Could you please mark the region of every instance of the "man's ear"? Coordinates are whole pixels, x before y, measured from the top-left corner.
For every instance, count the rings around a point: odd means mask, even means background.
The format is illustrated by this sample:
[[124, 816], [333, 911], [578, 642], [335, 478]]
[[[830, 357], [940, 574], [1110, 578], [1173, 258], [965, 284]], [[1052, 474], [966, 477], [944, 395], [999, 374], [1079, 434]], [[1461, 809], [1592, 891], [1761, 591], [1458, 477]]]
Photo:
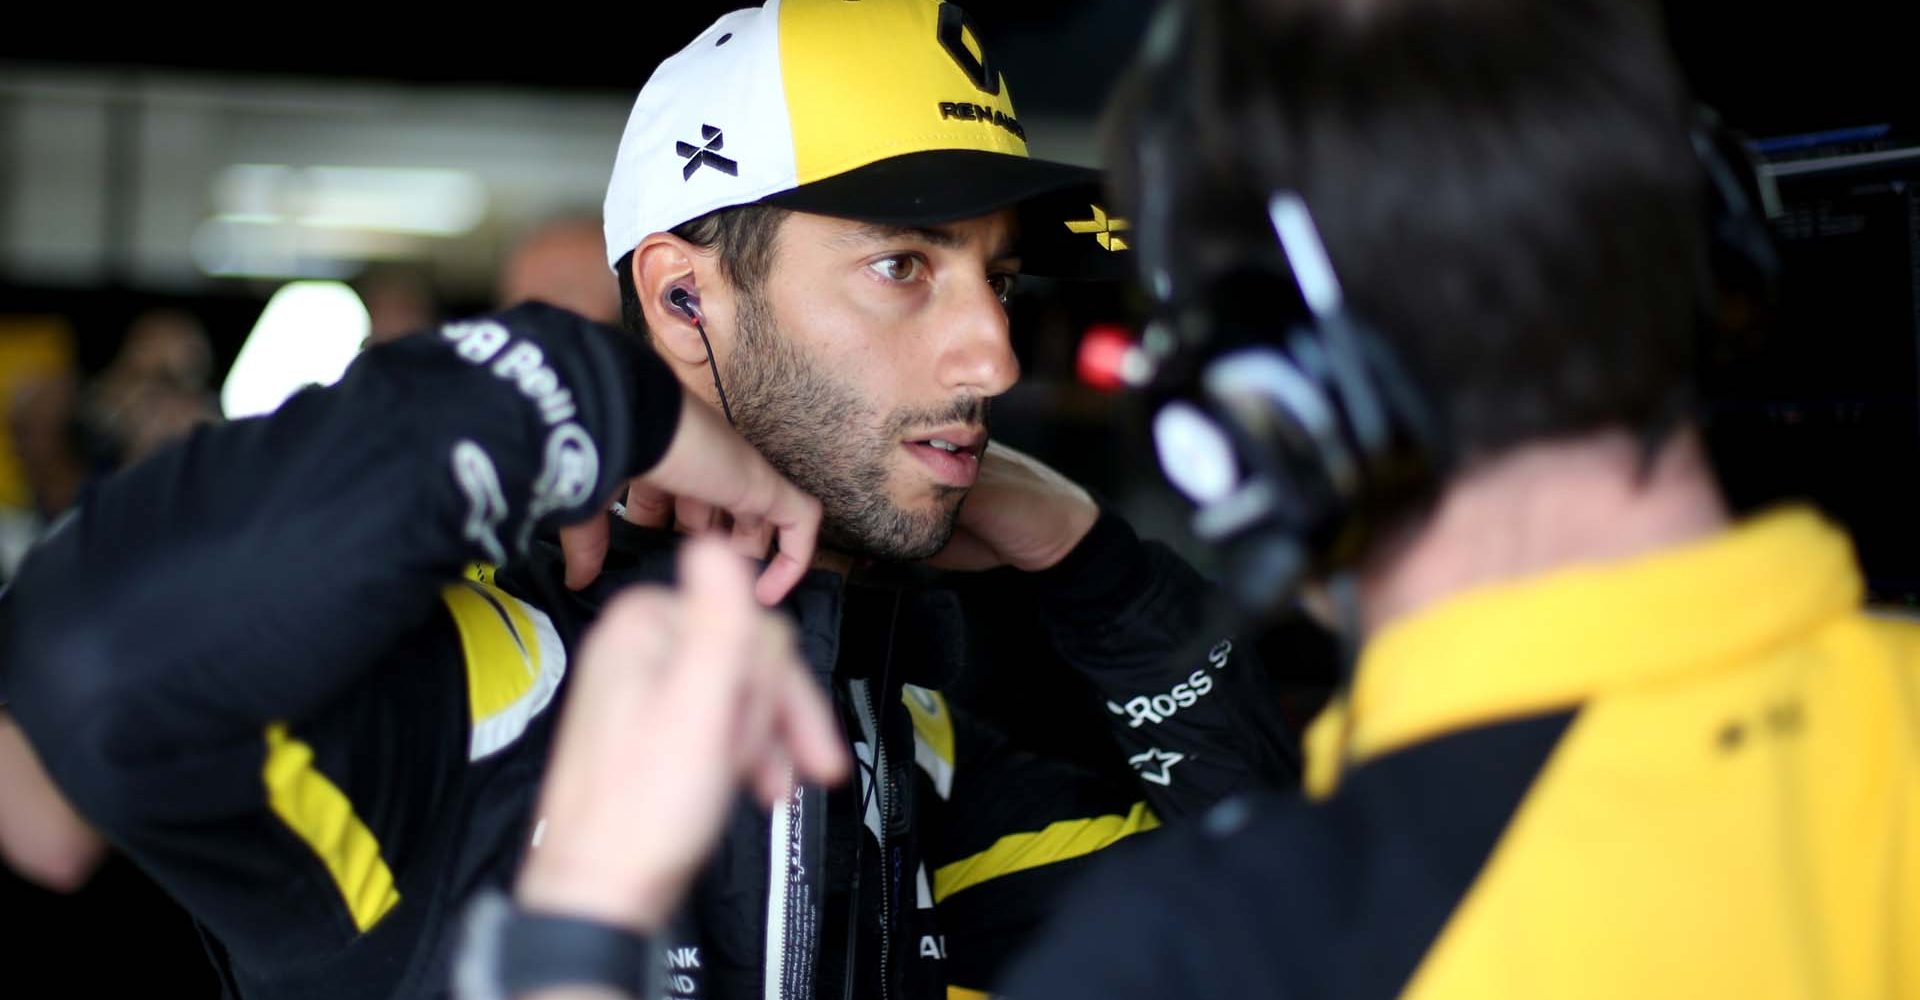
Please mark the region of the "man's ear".
[[[632, 278], [647, 329], [661, 350], [674, 360], [691, 365], [705, 365], [708, 359], [706, 344], [695, 325], [700, 293], [698, 260], [702, 257], [693, 245], [671, 233], [651, 234], [639, 244], [631, 258]], [[692, 314], [673, 302], [675, 289], [683, 290], [687, 296], [682, 301], [692, 310]]]

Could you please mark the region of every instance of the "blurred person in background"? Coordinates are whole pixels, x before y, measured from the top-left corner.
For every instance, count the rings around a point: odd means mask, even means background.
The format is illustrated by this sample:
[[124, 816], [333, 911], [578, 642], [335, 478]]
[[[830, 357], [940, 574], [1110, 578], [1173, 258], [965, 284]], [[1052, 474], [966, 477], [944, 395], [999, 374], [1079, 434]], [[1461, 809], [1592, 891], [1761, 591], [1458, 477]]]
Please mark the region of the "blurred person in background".
[[[146, 990], [162, 982], [173, 996], [212, 997], [218, 993], [190, 918], [130, 862], [118, 856], [56, 786], [0, 695], [0, 866], [0, 910], [16, 918], [8, 939], [13, 958], [5, 975], [22, 984], [44, 976], [58, 976], [63, 991], [80, 995]], [[48, 374], [16, 385], [7, 410], [7, 426], [33, 506], [30, 531], [20, 549], [0, 553], [0, 588], [34, 539], [61, 520], [101, 478], [216, 418], [210, 396], [211, 354], [204, 330], [192, 316], [171, 309], [141, 313], [109, 368], [85, 385], [69, 373]], [[112, 963], [74, 964], [61, 958], [81, 939], [141, 939], [145, 953], [136, 967]]]
[[[16, 386], [9, 414], [14, 447], [42, 526], [55, 524], [77, 502], [96, 477], [95, 468], [134, 464], [157, 448], [216, 418], [208, 388], [213, 357], [205, 331], [189, 313], [157, 308], [138, 315], [113, 362], [81, 392], [74, 378], [58, 375]], [[106, 845], [58, 791], [0, 700], [0, 858], [27, 880], [58, 892], [76, 892], [106, 857]], [[0, 586], [15, 566], [11, 560], [0, 568]]]
[[7, 425], [31, 506], [23, 539], [0, 550], [0, 582], [10, 575], [28, 545], [49, 524], [76, 501], [90, 476], [89, 455], [79, 414], [80, 387], [78, 379], [69, 373], [48, 374], [14, 386], [7, 410]]
[[431, 284], [417, 268], [386, 266], [372, 269], [354, 285], [368, 313], [369, 323], [368, 346], [380, 344], [431, 328], [440, 319], [440, 309]]
[[500, 269], [496, 295], [501, 309], [531, 300], [545, 301], [602, 324], [615, 325], [620, 321], [620, 286], [607, 268], [602, 220], [591, 216], [564, 216], [542, 222], [512, 245]]
[[218, 417], [211, 389], [212, 349], [203, 325], [193, 315], [173, 309], [156, 309], [141, 313], [131, 325], [116, 358], [87, 387], [83, 416], [98, 444], [110, 450], [113, 465], [122, 467], [139, 462], [157, 448]]

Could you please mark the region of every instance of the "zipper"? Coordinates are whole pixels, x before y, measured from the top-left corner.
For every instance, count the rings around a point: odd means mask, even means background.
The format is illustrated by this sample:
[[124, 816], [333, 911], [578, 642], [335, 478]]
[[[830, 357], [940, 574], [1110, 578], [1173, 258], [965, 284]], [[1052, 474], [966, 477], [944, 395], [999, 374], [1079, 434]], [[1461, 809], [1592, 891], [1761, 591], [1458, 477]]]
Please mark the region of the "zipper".
[[[872, 782], [878, 808], [878, 821], [874, 826], [881, 872], [880, 888], [881, 906], [880, 994], [882, 1000], [890, 994], [889, 963], [890, 957], [891, 899], [889, 871], [889, 858], [886, 835], [891, 819], [889, 790], [890, 778], [883, 731], [880, 727], [872, 692], [864, 681], [853, 681], [859, 696], [856, 703], [862, 712], [862, 727], [873, 748], [875, 765]], [[862, 825], [866, 821], [863, 808]]]
[[[763, 996], [768, 1000], [782, 1000], [785, 996], [785, 981], [791, 958], [787, 931], [792, 859], [791, 842], [792, 800], [790, 796], [775, 804], [771, 817], [769, 878], [770, 887], [766, 928], [766, 947], [769, 958], [766, 962], [763, 985]], [[792, 787], [793, 771], [788, 767], [788, 785]]]

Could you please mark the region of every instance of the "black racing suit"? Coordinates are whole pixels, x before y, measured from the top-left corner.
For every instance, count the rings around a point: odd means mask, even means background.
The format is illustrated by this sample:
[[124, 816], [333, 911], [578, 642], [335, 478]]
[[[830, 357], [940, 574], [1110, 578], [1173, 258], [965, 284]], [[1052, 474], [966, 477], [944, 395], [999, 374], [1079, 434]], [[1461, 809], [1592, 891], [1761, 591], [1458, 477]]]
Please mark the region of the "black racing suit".
[[[479, 886], [506, 883], [544, 821], [531, 814], [570, 653], [602, 600], [620, 584], [671, 577], [673, 539], [618, 523], [606, 575], [579, 595], [562, 587], [558, 550], [539, 538], [554, 525], [592, 515], [618, 483], [657, 462], [676, 428], [681, 390], [656, 357], [620, 333], [537, 304], [370, 349], [335, 387], [301, 392], [271, 416], [208, 429], [106, 483], [31, 555], [0, 605], [0, 687], [52, 774], [82, 812], [192, 912], [232, 993], [248, 997], [321, 998], [443, 995], [462, 901]], [[954, 600], [926, 575], [902, 569], [866, 580], [812, 571], [787, 601], [813, 672], [833, 693], [861, 768], [845, 789], [804, 788], [771, 815], [744, 801], [662, 945], [667, 994], [688, 997], [936, 997], [988, 984], [1093, 851], [1250, 785], [1291, 780], [1291, 754], [1261, 695], [1264, 673], [1229, 641], [1199, 636], [1209, 589], [1184, 563], [1106, 515], [1061, 565], [1030, 578], [1055, 650], [1110, 703], [1113, 735], [1140, 779], [1130, 787], [1016, 750], [943, 700], [936, 686], [967, 659]]]

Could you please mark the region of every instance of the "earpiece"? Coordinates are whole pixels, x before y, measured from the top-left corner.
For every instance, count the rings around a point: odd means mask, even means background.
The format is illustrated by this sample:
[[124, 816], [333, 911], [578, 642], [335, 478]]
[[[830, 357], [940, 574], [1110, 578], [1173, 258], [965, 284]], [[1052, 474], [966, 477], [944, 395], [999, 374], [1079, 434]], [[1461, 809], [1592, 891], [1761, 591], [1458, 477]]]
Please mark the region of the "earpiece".
[[666, 299], [668, 306], [686, 316], [694, 325], [701, 338], [712, 374], [717, 397], [729, 424], [734, 423], [728, 399], [725, 392], [710, 341], [705, 330], [698, 297], [683, 286], [676, 285], [667, 290]]
[[667, 300], [669, 307], [685, 315], [691, 320], [697, 323], [702, 322], [698, 298], [682, 286], [676, 285], [670, 289], [667, 295]]

